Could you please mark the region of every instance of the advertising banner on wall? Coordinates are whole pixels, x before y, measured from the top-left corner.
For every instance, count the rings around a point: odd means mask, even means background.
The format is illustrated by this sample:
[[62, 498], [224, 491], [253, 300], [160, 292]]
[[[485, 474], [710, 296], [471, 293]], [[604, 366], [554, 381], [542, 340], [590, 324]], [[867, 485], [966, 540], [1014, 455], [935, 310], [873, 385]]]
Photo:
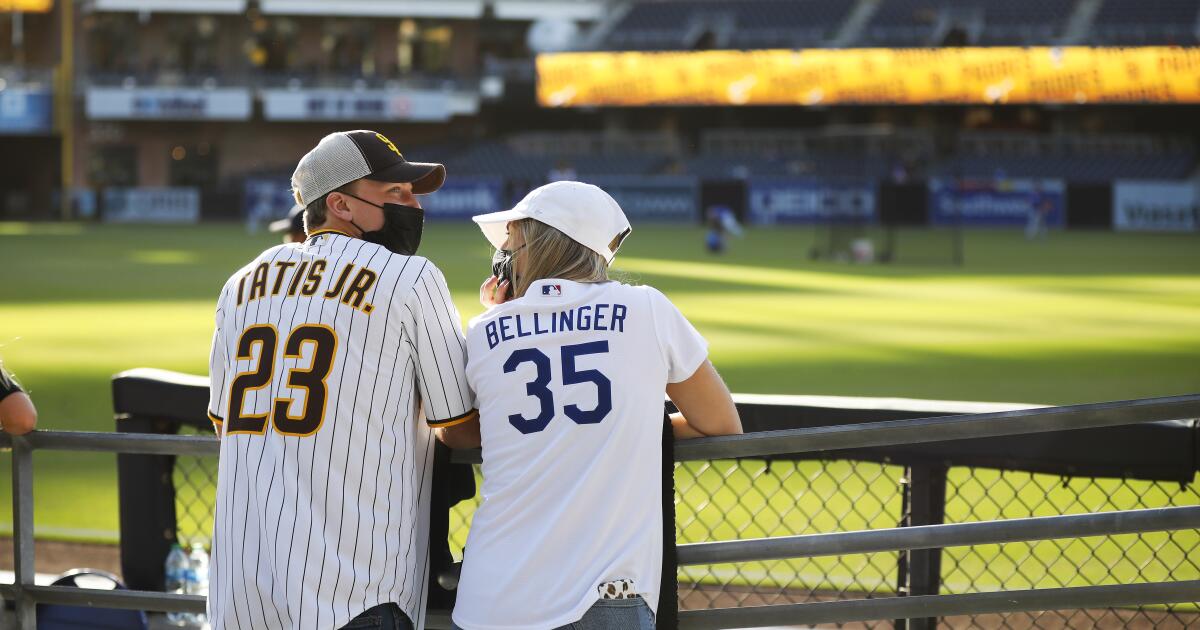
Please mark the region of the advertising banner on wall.
[[30, 13], [45, 13], [53, 10], [54, 0], [4, 0], [0, 5], [0, 11]]
[[240, 14], [245, 11], [247, 0], [92, 0], [94, 11], [122, 11], [154, 13], [167, 12], [206, 14], [218, 13], [227, 14]]
[[1196, 181], [1141, 181], [1119, 180], [1114, 183], [1113, 194], [1113, 226], [1116, 231], [1194, 232], [1200, 229], [1200, 220], [1198, 207], [1200, 200]]
[[91, 87], [86, 91], [85, 106], [87, 117], [92, 120], [248, 120], [252, 112], [251, 92], [245, 88], [192, 89], [188, 88], [136, 88], [132, 89], [101, 87]]
[[0, 91], [0, 134], [37, 134], [50, 133], [52, 126], [52, 97], [49, 89], [39, 89], [14, 87]]
[[200, 194], [198, 189], [191, 187], [173, 187], [155, 188], [112, 188], [104, 190], [103, 221], [111, 223], [195, 223], [199, 221], [200, 213]]
[[596, 176], [583, 178], [587, 182], [600, 187], [612, 196], [631, 220], [638, 219], [650, 221], [681, 222], [695, 221], [699, 220], [699, 183], [696, 178], [687, 176]]
[[804, 224], [834, 222], [872, 222], [877, 216], [875, 184], [866, 181], [783, 178], [753, 178], [748, 181], [748, 214], [750, 222], [761, 225], [780, 224]]
[[[331, 16], [342, 15], [358, 18], [367, 17], [385, 17], [408, 18], [428, 17], [478, 19], [484, 11], [484, 2], [480, 0], [452, 0], [440, 2], [426, 2], [418, 0], [291, 0], [260, 0], [259, 4], [263, 13], [270, 14]], [[540, 3], [535, 3], [535, 8], [544, 11], [554, 7], [555, 3]], [[496, 6], [496, 13], [500, 14], [500, 8]], [[541, 4], [548, 4], [552, 7], [542, 7]]]
[[456, 115], [468, 115], [478, 113], [479, 97], [475, 93], [432, 90], [367, 90], [355, 91], [330, 89], [291, 90], [281, 89], [262, 91], [264, 116], [267, 120], [280, 121], [404, 121], [441, 122], [449, 120]]
[[1055, 103], [1200, 103], [1200, 48], [1172, 46], [1113, 48], [1074, 46], [1070, 47], [998, 47], [875, 49], [725, 50], [687, 52], [573, 52], [542, 54], [536, 58], [538, 102], [549, 107], [678, 105], [800, 105], [969, 103], [982, 104]]
[[1041, 214], [1046, 227], [1061, 228], [1065, 225], [1066, 185], [1061, 179], [977, 179], [931, 178], [929, 182], [929, 216], [931, 225], [947, 225], [1013, 227], [1026, 225], [1035, 213]]
[[469, 220], [471, 216], [506, 209], [508, 205], [503, 197], [504, 187], [503, 179], [498, 177], [453, 177], [448, 179], [438, 191], [419, 198], [428, 220]]

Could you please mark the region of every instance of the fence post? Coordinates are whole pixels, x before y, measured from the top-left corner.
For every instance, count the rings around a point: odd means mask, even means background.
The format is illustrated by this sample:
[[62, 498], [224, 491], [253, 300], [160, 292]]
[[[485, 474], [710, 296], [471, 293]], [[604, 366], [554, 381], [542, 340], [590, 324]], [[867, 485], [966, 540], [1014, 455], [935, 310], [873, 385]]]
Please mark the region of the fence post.
[[[940, 466], [912, 466], [907, 468], [903, 502], [902, 527], [940, 524], [944, 522], [947, 468]], [[901, 555], [899, 566], [900, 594], [908, 596], [938, 594], [940, 588], [941, 548], [905, 551]], [[899, 619], [894, 623], [897, 630], [936, 630], [937, 618], [916, 618], [907, 620]]]
[[18, 630], [36, 630], [36, 604], [25, 588], [34, 585], [35, 566], [34, 555], [33, 519], [32, 450], [23, 436], [12, 436], [12, 476], [14, 536], [14, 557], [16, 600], [16, 622]]

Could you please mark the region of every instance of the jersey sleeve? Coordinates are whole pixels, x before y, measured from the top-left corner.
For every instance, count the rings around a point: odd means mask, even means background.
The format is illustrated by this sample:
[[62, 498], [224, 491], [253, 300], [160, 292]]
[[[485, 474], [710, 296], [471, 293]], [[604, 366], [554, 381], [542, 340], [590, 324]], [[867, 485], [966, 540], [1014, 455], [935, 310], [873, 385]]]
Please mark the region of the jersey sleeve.
[[469, 420], [476, 414], [474, 396], [469, 387], [465, 372], [467, 352], [458, 312], [452, 301], [444, 276], [432, 263], [428, 263], [416, 282], [409, 300], [410, 320], [407, 327], [415, 355], [417, 385], [422, 399], [427, 423], [434, 427], [447, 427]]
[[708, 356], [708, 343], [668, 298], [656, 289], [650, 288], [649, 293], [655, 331], [667, 370], [669, 383], [678, 383], [692, 376]]
[[224, 419], [222, 409], [225, 403], [226, 384], [227, 374], [223, 315], [226, 308], [225, 303], [225, 293], [223, 293], [216, 312], [214, 332], [210, 354], [209, 374], [210, 380], [210, 398], [207, 410], [208, 417], [213, 424], [217, 434], [221, 436]]
[[22, 388], [4, 368], [3, 365], [0, 365], [0, 401], [12, 394], [23, 392]]

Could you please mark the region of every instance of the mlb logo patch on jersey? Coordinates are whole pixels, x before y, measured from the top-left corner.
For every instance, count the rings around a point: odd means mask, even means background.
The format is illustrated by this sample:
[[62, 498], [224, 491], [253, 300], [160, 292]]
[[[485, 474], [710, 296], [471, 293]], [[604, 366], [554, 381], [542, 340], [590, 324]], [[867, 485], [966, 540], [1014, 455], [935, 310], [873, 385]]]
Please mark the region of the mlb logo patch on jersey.
[[557, 284], [548, 284], [542, 286], [542, 296], [558, 297], [562, 295], [561, 285]]

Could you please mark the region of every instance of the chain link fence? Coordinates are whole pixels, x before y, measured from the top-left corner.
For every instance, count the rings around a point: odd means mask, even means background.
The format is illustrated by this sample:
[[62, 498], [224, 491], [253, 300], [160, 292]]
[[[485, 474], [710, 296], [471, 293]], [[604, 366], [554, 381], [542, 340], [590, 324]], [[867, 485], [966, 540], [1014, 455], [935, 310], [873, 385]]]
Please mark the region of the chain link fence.
[[[677, 541], [683, 543], [887, 528], [900, 524], [906, 470], [900, 466], [852, 460], [745, 460], [678, 463], [675, 468]], [[942, 551], [942, 593], [953, 593], [1195, 579], [1200, 578], [1200, 531], [1183, 531], [952, 548]], [[1059, 476], [956, 466], [947, 474], [946, 519], [949, 523], [1200, 504], [1196, 486], [1164, 482]], [[679, 604], [682, 609], [764, 605], [891, 596], [897, 593], [900, 553], [880, 553], [679, 568]], [[1184, 628], [1200, 626], [1200, 604], [1149, 608], [1065, 611], [952, 617], [941, 620], [942, 628]], [[465, 502], [456, 507], [451, 522], [452, 548], [460, 554], [476, 502]], [[893, 628], [893, 621], [842, 625], [847, 628]]]
[[[677, 463], [675, 467], [677, 542], [685, 543], [888, 528], [901, 523], [906, 469], [901, 466], [854, 460], [784, 460], [741, 459]], [[941, 593], [954, 593], [1200, 579], [1200, 530], [1181, 531], [948, 548], [942, 551]], [[947, 473], [945, 521], [951, 523], [1200, 504], [1196, 485], [1154, 481], [1073, 477], [956, 466]], [[901, 554], [892, 552], [679, 568], [679, 608], [683, 609], [750, 606], [892, 596], [897, 593]], [[1039, 612], [949, 617], [939, 620], [939, 628], [1019, 629], [1100, 628], [1176, 629], [1200, 627], [1200, 603], [1138, 608]], [[215, 458], [179, 456], [174, 471], [179, 541], [209, 543], [217, 466]], [[459, 560], [480, 496], [454, 507], [450, 522], [450, 547]], [[892, 620], [838, 625], [843, 628], [894, 628], [897, 624]]]
[[[216, 486], [218, 470], [218, 457], [180, 455], [176, 458], [172, 473], [176, 504], [176, 533], [179, 544], [188, 549], [193, 543], [198, 543], [211, 550], [211, 538], [216, 501]], [[211, 436], [212, 432], [182, 424], [179, 435], [200, 435]]]
[[[846, 460], [809, 461], [744, 459], [677, 463], [675, 467], [677, 542], [684, 543], [896, 527], [902, 508], [902, 467]], [[680, 606], [685, 609], [765, 605], [888, 595], [895, 592], [899, 555], [895, 552], [717, 565], [681, 567], [678, 575]]]
[[[1200, 579], [1200, 530], [1176, 531], [949, 548], [943, 551], [942, 592], [954, 593]], [[1058, 476], [977, 468], [951, 468], [947, 477], [946, 522], [962, 522], [1161, 507], [1200, 505], [1200, 494], [1194, 484], [1153, 481]], [[1141, 608], [1034, 612], [946, 618], [943, 624], [956, 628], [1155, 628], [1172, 629], [1200, 627], [1200, 603]]]

